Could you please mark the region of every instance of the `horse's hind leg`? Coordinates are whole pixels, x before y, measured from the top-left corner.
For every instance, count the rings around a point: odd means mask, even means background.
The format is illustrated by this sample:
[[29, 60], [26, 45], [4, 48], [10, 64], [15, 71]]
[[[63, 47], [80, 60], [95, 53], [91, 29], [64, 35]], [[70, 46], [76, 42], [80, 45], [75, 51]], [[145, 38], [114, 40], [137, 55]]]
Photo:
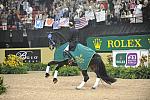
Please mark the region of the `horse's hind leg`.
[[87, 70], [82, 70], [82, 74], [84, 78], [83, 79], [79, 86], [76, 87], [76, 89], [81, 89], [89, 79], [89, 77], [87, 73]]
[[98, 76], [98, 72], [95, 72], [97, 76], [96, 80], [93, 86], [92, 85], [92, 89], [96, 89], [98, 86], [100, 81], [100, 77]]
[[[100, 80], [100, 78], [98, 70], [97, 64], [91, 64], [91, 66], [90, 66], [93, 71], [95, 72], [97, 77], [95, 82], [93, 86], [92, 85], [92, 89], [96, 89], [98, 87]], [[96, 63], [95, 60], [94, 63]]]

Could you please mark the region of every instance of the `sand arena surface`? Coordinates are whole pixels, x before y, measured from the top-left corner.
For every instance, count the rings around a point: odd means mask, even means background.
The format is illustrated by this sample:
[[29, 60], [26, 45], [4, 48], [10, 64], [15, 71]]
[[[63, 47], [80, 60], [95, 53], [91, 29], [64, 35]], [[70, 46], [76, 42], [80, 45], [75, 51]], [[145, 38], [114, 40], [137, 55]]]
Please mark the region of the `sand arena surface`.
[[29, 74], [0, 74], [0, 76], [4, 76], [4, 83], [7, 84], [8, 88], [7, 92], [1, 95], [0, 96], [0, 100], [150, 100], [150, 79], [118, 79], [118, 81], [110, 86], [111, 85], [106, 85], [100, 84], [100, 86], [95, 90], [90, 89], [93, 85], [95, 81], [95, 75], [93, 72], [89, 72], [90, 79], [82, 90], [77, 90], [75, 89], [77, 85], [79, 85], [82, 79], [82, 76], [65, 77], [59, 76], [58, 79], [58, 83], [54, 84], [53, 84], [52, 80], [53, 78], [51, 75], [48, 79], [44, 77], [44, 72], [29, 72]]

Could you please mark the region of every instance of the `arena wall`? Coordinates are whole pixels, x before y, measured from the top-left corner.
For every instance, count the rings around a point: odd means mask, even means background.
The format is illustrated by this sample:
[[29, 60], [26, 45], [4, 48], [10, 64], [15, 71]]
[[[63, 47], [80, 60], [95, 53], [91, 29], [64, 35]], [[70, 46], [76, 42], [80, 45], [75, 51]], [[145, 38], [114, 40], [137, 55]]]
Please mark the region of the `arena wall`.
[[[1, 64], [4, 60], [5, 56], [5, 51], [8, 50], [40, 50], [41, 52], [41, 63], [47, 64], [49, 61], [53, 60], [54, 55], [54, 51], [49, 50], [49, 48], [12, 48], [8, 49], [0, 49], [0, 62]], [[112, 53], [99, 53], [101, 56], [105, 64], [108, 63], [107, 59], [107, 55], [110, 55]]]

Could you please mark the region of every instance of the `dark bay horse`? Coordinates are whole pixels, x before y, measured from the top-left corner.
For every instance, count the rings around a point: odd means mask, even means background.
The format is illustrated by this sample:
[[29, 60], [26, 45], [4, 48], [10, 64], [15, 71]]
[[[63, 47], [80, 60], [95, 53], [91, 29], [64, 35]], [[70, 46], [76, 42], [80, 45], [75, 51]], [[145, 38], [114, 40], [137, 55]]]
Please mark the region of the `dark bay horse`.
[[[100, 80], [101, 79], [108, 84], [110, 84], [110, 85], [115, 82], [116, 82], [116, 79], [113, 78], [108, 75], [106, 71], [105, 66], [101, 58], [101, 56], [91, 49], [81, 44], [74, 41], [69, 41], [63, 38], [65, 37], [61, 36], [61, 33], [53, 33], [48, 35], [49, 41], [49, 47], [52, 51], [56, 46], [56, 48], [54, 56], [54, 60], [49, 62], [46, 69], [45, 77], [48, 77], [49, 75], [49, 70], [51, 65], [56, 65], [55, 71], [54, 74], [53, 82], [56, 83], [57, 83], [58, 80], [57, 79], [58, 69], [63, 66], [66, 65], [74, 65], [79, 66], [82, 72], [83, 78], [83, 79], [80, 85], [75, 88], [77, 89], [81, 89], [84, 85], [89, 79], [88, 72], [87, 74], [87, 69], [90, 67], [96, 74], [96, 80], [93, 86], [92, 85], [92, 89], [96, 89], [99, 84]], [[76, 53], [78, 53], [81, 57], [82, 53], [84, 57], [85, 54], [89, 54], [86, 56], [85, 57], [86, 59], [89, 58], [88, 63], [87, 62], [83, 62], [82, 65], [78, 62], [79, 56], [77, 60], [76, 58]], [[82, 58], [80, 61], [81, 62]], [[84, 67], [87, 66], [86, 68]], [[81, 49], [81, 53], [80, 51]], [[83, 60], [85, 60], [84, 58]], [[89, 52], [91, 53], [88, 53]], [[83, 67], [80, 67], [81, 66]]]

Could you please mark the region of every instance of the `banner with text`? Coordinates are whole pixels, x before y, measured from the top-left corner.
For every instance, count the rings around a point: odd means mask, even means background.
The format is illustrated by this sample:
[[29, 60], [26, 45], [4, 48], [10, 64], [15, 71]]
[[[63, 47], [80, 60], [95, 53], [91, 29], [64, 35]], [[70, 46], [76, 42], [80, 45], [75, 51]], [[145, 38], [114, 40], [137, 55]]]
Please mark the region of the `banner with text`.
[[36, 63], [41, 62], [41, 50], [40, 49], [37, 49], [33, 50], [5, 50], [5, 57], [6, 57], [11, 54], [18, 56], [22, 58], [23, 58], [23, 62], [26, 63]]
[[130, 67], [136, 67], [140, 65], [140, 50], [114, 50], [113, 53], [113, 66], [116, 67], [120, 66], [123, 67], [121, 66]]
[[89, 37], [87, 40], [87, 46], [91, 48], [96, 51], [105, 51], [120, 50], [124, 50], [137, 49], [135, 50], [144, 49], [150, 49], [150, 35], [132, 35], [128, 36], [114, 36], [98, 37]]
[[113, 50], [113, 66], [116, 67], [122, 66], [129, 67], [134, 67], [143, 66], [148, 67], [148, 59], [149, 51], [147, 50], [141, 49], [143, 50]]

